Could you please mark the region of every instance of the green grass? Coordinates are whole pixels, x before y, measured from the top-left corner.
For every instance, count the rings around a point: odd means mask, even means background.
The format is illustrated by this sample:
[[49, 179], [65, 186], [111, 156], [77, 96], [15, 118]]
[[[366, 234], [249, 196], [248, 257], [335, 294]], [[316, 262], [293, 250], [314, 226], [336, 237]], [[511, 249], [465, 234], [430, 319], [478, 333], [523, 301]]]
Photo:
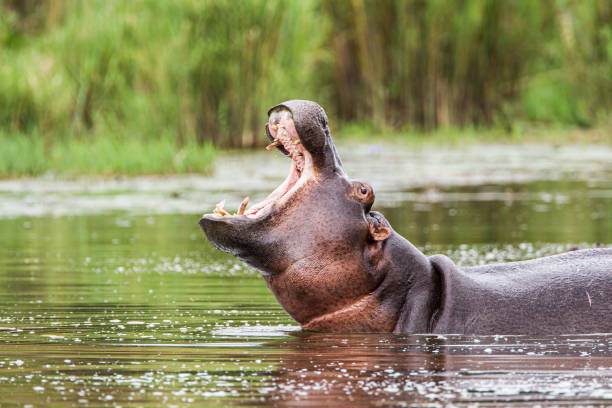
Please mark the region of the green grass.
[[10, 137], [0, 134], [0, 177], [7, 177], [27, 175], [38, 175], [43, 173], [48, 170], [49, 166], [48, 160], [45, 155], [43, 143], [41, 138], [34, 138], [20, 134], [17, 134]]
[[429, 130], [475, 126], [514, 128], [517, 121], [560, 126], [598, 127], [612, 116], [612, 3], [608, 0], [513, 2], [490, 0], [445, 0], [441, 1], [393, 0], [386, 1], [258, 0], [155, 0], [23, 1], [0, 1], [0, 131], [44, 137], [45, 149], [64, 139], [92, 139], [118, 134], [140, 139], [170, 138], [180, 145], [209, 142], [219, 147], [257, 147], [266, 142], [261, 135], [268, 107], [291, 98], [312, 99], [324, 106], [331, 118], [346, 122], [391, 123], [395, 129], [411, 128]]
[[322, 51], [316, 51], [322, 40], [321, 25], [315, 14], [315, 1], [287, 2], [283, 0], [206, 1], [192, 0], [162, 1], [136, 0], [132, 1], [96, 0], [77, 2], [55, 1], [0, 4], [0, 108], [0, 130], [8, 134], [21, 133], [36, 137], [44, 134], [46, 148], [67, 139], [105, 138], [109, 135], [120, 134], [139, 139], [169, 138], [179, 145], [212, 143], [222, 147], [250, 147], [266, 142], [260, 138], [268, 108], [283, 100], [295, 97], [316, 98], [321, 95], [312, 85], [312, 73]]
[[108, 138], [91, 141], [75, 140], [55, 142], [50, 149], [45, 149], [41, 139], [20, 135], [0, 136], [0, 177], [38, 176], [49, 172], [61, 176], [100, 175], [107, 176], [120, 174], [125, 175], [195, 173], [208, 173], [212, 168], [216, 153], [215, 149], [209, 142], [201, 146], [193, 142], [180, 148], [170, 139], [130, 140], [121, 140], [117, 138]]
[[30, 1], [10, 0], [0, 4], [0, 177], [46, 174], [130, 174], [206, 172], [215, 156], [210, 144], [220, 148], [259, 147], [267, 142], [262, 135], [267, 109], [281, 101], [294, 98], [315, 100], [324, 106], [340, 137], [366, 140], [387, 138], [392, 142], [446, 144], [537, 141], [551, 143], [590, 142], [610, 143], [612, 120], [612, 4], [609, 0], [510, 2], [491, 0], [445, 0], [441, 1], [391, 0], [383, 2], [356, 0], [266, 0], [148, 0]]

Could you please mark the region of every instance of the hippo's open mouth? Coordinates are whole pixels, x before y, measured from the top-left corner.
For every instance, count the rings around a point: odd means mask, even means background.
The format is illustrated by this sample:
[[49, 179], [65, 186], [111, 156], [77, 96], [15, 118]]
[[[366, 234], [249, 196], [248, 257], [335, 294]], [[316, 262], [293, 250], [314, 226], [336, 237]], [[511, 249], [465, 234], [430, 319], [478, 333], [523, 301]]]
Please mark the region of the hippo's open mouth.
[[291, 196], [305, 184], [308, 179], [314, 177], [314, 169], [312, 156], [301, 142], [293, 121], [292, 114], [287, 108], [280, 106], [271, 112], [269, 120], [266, 126], [266, 133], [272, 142], [265, 149], [270, 150], [275, 147], [283, 153], [292, 159], [290, 171], [286, 179], [267, 197], [262, 201], [253, 205], [247, 210], [249, 197], [244, 198], [236, 214], [231, 214], [224, 209], [225, 199], [217, 204], [212, 214], [205, 214], [204, 218], [215, 220], [224, 219], [228, 220], [251, 219], [259, 218], [269, 214], [273, 207], [279, 207], [288, 201]]

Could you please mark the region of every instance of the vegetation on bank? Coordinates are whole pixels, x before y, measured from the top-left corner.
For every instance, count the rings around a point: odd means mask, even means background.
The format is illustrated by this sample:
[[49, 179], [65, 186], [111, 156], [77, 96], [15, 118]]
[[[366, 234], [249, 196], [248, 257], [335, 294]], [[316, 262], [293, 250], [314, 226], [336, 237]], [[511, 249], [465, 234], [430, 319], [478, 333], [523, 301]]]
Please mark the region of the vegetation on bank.
[[122, 140], [111, 136], [99, 138], [89, 141], [78, 140], [66, 141], [62, 140], [55, 143], [49, 148], [45, 148], [42, 138], [25, 135], [13, 134], [9, 136], [0, 136], [0, 177], [33, 176], [48, 173], [70, 176], [87, 174], [108, 175], [122, 174], [127, 175], [150, 174], [201, 173], [209, 172], [215, 157], [215, 150], [210, 143], [201, 144], [190, 143], [180, 147], [171, 139], [153, 139], [146, 141], [135, 139]]
[[[612, 3], [608, 0], [513, 2], [490, 0], [384, 0], [291, 1], [285, 0], [178, 0], [170, 2], [159, 0], [95, 0], [74, 2], [66, 0], [6, 0], [0, 4], [0, 154], [0, 175], [40, 174], [50, 170], [62, 173], [142, 173], [206, 171], [211, 165], [216, 147], [255, 147], [266, 143], [262, 135], [267, 109], [280, 101], [297, 97], [316, 100], [324, 106], [341, 135], [353, 129], [404, 140], [467, 139], [476, 134], [515, 140], [533, 134], [557, 141], [576, 130], [589, 138], [598, 133], [589, 129], [609, 129], [612, 106]], [[592, 140], [610, 142], [608, 134]], [[532, 133], [524, 129], [553, 129]]]

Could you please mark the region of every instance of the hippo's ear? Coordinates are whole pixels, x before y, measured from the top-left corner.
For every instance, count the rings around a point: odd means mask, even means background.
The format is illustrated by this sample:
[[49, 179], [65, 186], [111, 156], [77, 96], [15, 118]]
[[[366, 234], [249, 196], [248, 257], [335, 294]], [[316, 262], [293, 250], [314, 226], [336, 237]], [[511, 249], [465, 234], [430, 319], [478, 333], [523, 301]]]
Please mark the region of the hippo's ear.
[[373, 241], [383, 241], [387, 239], [391, 234], [391, 230], [390, 226], [384, 217], [380, 213], [374, 212], [370, 212], [367, 217], [368, 224], [369, 230], [369, 238]]
[[370, 222], [369, 225], [369, 235], [372, 240], [377, 241], [383, 241], [388, 238], [391, 233], [391, 229], [385, 226], [376, 225]]
[[367, 214], [366, 218], [368, 225], [368, 241], [366, 244], [366, 249], [364, 253], [370, 265], [375, 266], [374, 272], [376, 273], [380, 272], [380, 263], [383, 259], [385, 241], [391, 234], [392, 230], [389, 224], [383, 216], [379, 213], [371, 211]]

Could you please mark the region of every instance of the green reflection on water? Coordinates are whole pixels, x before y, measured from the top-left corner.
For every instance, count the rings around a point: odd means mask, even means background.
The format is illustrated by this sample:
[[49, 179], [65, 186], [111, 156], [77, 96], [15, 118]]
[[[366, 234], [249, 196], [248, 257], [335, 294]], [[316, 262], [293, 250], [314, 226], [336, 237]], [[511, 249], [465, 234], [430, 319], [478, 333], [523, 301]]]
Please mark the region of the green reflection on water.
[[414, 202], [401, 206], [382, 210], [397, 231], [416, 245], [426, 245], [496, 244], [529, 242], [576, 243], [604, 243], [610, 241], [612, 234], [612, 186], [593, 187], [584, 182], [568, 181], [560, 181], [498, 186], [482, 186], [455, 188], [441, 193], [443, 201], [428, 200]]

